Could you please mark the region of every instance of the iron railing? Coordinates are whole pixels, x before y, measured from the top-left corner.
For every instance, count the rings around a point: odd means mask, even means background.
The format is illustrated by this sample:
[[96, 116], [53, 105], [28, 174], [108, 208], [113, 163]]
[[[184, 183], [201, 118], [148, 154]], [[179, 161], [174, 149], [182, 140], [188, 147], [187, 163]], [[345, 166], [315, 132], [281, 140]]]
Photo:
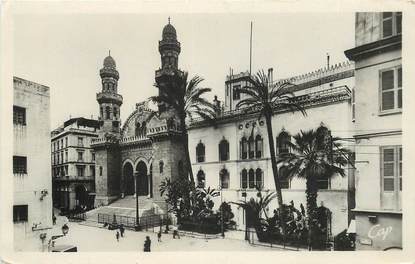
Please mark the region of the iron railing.
[[118, 226], [122, 225], [127, 228], [131, 228], [134, 229], [138, 226], [144, 230], [148, 230], [148, 229], [167, 224], [168, 218], [167, 214], [159, 215], [151, 215], [139, 217], [139, 224], [137, 226], [136, 218], [134, 217], [120, 215], [102, 214], [98, 214], [98, 223], [105, 224], [109, 224]]

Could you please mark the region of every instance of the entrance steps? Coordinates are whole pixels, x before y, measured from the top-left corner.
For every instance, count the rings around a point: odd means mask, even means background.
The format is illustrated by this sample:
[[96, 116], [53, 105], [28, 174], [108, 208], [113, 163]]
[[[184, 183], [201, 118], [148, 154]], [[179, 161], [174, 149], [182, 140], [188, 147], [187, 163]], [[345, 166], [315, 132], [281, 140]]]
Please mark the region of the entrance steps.
[[[86, 212], [86, 222], [93, 222], [98, 223], [98, 214], [114, 215], [132, 217], [136, 217], [136, 198], [132, 195], [123, 197], [106, 206], [102, 206]], [[139, 217], [143, 216], [157, 214], [157, 205], [153, 203], [153, 199], [149, 198], [145, 196], [138, 197], [139, 211]]]

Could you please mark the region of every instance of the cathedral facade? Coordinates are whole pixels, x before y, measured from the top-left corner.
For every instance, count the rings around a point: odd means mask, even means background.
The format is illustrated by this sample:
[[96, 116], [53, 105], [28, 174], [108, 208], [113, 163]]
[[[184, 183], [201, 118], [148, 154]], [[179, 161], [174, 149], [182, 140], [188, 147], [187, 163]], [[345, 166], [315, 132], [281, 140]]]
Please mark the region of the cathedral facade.
[[[96, 156], [96, 171], [95, 183], [96, 189], [95, 206], [102, 206], [129, 195], [137, 195], [151, 200], [162, 208], [165, 208], [164, 201], [159, 192], [159, 186], [162, 180], [167, 177], [175, 178], [181, 175], [185, 175], [186, 168], [185, 161], [185, 152], [182, 133], [178, 118], [174, 112], [163, 104], [159, 104], [157, 112], [150, 110], [145, 102], [136, 104], [136, 110], [129, 115], [124, 124], [120, 124], [120, 112], [123, 99], [118, 92], [118, 84], [119, 74], [116, 68], [116, 61], [109, 55], [104, 61], [103, 67], [100, 71], [102, 82], [102, 91], [96, 95], [100, 110], [99, 120], [101, 127], [98, 137], [91, 142]], [[175, 28], [169, 23], [163, 28], [162, 39], [159, 43], [159, 50], [161, 57], [161, 68], [155, 71], [155, 81], [158, 87], [167, 87], [167, 89], [174, 89], [171, 84], [175, 79], [184, 77], [184, 72], [178, 68], [178, 60], [181, 49], [177, 37]]]

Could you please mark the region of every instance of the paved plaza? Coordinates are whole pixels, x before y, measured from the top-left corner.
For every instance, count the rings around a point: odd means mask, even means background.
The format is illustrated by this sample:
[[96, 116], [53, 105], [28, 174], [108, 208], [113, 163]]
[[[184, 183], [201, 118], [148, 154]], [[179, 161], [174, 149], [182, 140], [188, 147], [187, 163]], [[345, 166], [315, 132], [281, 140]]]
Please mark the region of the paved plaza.
[[[280, 250], [280, 249], [251, 245], [247, 242], [243, 240], [228, 238], [224, 239], [220, 238], [212, 239], [196, 238], [182, 235], [180, 239], [173, 239], [172, 234], [162, 234], [161, 242], [157, 242], [157, 233], [148, 231], [137, 232], [130, 230], [126, 230], [123, 238], [121, 236], [118, 243], [116, 239], [116, 230], [110, 230], [103, 228], [88, 226], [78, 223], [68, 222], [69, 230], [67, 236], [56, 239], [56, 245], [73, 245], [77, 246], [79, 252], [89, 252], [93, 251], [98, 252], [119, 251], [136, 251], [143, 252], [144, 241], [146, 236], [150, 236], [151, 242], [151, 252], [186, 251], [249, 251]], [[54, 228], [54, 234], [61, 234], [60, 228], [67, 220], [60, 216]]]

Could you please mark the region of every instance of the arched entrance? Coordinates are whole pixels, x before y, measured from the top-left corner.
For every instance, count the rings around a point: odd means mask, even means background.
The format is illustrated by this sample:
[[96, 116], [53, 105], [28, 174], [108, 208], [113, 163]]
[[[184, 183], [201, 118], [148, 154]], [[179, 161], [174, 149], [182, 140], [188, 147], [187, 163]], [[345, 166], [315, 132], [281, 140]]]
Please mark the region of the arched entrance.
[[75, 188], [75, 203], [76, 207], [86, 207], [88, 204], [88, 194], [85, 186], [81, 185], [77, 185]]
[[147, 165], [142, 161], [140, 161], [137, 165], [136, 170], [137, 176], [138, 174], [137, 181], [137, 192], [139, 196], [144, 196], [149, 194], [148, 181], [147, 169]]
[[127, 162], [124, 166], [123, 169], [124, 185], [125, 191], [125, 195], [134, 195], [135, 191], [134, 189], [135, 185], [134, 178], [133, 165], [132, 167], [131, 163]]

